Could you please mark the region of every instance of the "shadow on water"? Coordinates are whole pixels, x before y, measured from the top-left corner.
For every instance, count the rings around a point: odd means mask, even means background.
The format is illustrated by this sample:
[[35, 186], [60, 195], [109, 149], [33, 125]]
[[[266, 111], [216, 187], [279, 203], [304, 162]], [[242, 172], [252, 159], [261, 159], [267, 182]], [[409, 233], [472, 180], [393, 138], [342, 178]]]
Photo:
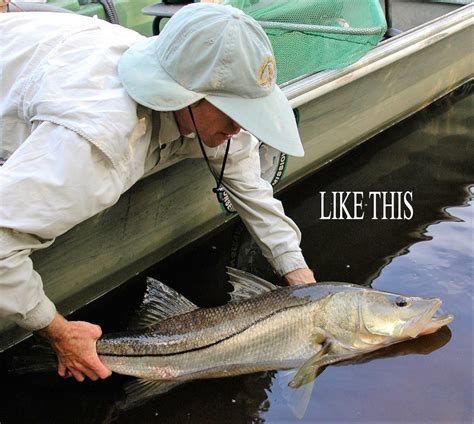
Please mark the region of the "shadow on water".
[[[133, 410], [117, 411], [116, 407], [122, 396], [122, 384], [128, 379], [117, 375], [104, 382], [79, 384], [58, 379], [53, 374], [13, 376], [1, 370], [2, 386], [10, 389], [3, 395], [0, 410], [0, 423], [80, 423], [112, 421], [119, 423], [220, 423], [361, 422], [472, 422], [472, 391], [470, 370], [472, 366], [473, 196], [471, 192], [474, 180], [472, 131], [472, 84], [467, 84], [409, 119], [377, 136], [354, 151], [283, 193], [281, 199], [289, 216], [297, 223], [302, 232], [302, 247], [309, 265], [314, 268], [318, 281], [345, 281], [372, 286], [383, 290], [443, 298], [445, 310], [455, 315], [455, 321], [435, 334], [389, 347], [340, 366], [330, 366], [317, 378], [304, 420], [295, 419], [285, 400], [285, 389], [276, 384], [281, 373], [270, 372], [217, 380], [197, 381], [182, 386]], [[74, 317], [99, 323], [106, 332], [122, 329], [143, 295], [145, 274], [157, 278], [176, 289], [200, 306], [211, 306], [226, 303], [230, 286], [226, 283], [225, 266], [231, 265], [248, 270], [273, 281], [277, 278], [241, 224], [235, 223], [160, 263], [96, 303], [76, 313]], [[322, 220], [321, 192], [331, 193], [361, 191], [364, 196], [364, 218], [359, 220]], [[374, 212], [372, 203], [366, 200], [370, 191], [413, 192], [411, 220], [371, 220]], [[26, 344], [11, 350], [11, 355], [20, 355]]]

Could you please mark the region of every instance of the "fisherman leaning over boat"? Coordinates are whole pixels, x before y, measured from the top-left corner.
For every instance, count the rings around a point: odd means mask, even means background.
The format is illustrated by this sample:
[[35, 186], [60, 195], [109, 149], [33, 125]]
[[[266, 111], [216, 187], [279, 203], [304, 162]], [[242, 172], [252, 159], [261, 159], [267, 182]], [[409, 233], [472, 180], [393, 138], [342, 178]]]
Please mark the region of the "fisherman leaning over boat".
[[194, 4], [181, 9], [169, 22], [159, 37], [146, 38], [133, 31], [95, 19], [70, 14], [36, 13], [0, 14], [0, 65], [2, 71], [0, 113], [0, 156], [3, 162], [0, 172], [0, 316], [9, 318], [25, 329], [38, 332], [49, 340], [58, 354], [60, 376], [73, 375], [77, 380], [105, 378], [111, 373], [97, 358], [95, 343], [101, 332], [100, 327], [89, 323], [68, 321], [57, 313], [55, 306], [44, 294], [41, 277], [33, 268], [30, 252], [48, 247], [59, 236], [81, 222], [114, 204], [136, 181], [177, 159], [202, 156], [201, 147], [214, 174], [218, 177], [225, 166], [222, 182], [236, 209], [275, 270], [291, 284], [315, 282], [313, 274], [306, 265], [299, 246], [300, 234], [295, 224], [285, 215], [280, 202], [274, 199], [271, 186], [261, 178], [257, 138], [288, 154], [302, 156], [303, 150], [291, 108], [275, 82], [275, 64], [269, 40], [256, 22], [237, 9], [216, 5]]

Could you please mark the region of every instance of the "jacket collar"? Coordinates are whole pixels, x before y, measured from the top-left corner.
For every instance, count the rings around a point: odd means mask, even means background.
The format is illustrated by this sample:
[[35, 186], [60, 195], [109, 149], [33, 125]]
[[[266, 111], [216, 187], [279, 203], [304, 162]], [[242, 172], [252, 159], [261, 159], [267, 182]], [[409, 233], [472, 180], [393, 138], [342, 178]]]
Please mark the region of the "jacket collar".
[[159, 136], [159, 140], [160, 148], [180, 138], [181, 136], [177, 123], [174, 116], [173, 112], [159, 112], [160, 124]]

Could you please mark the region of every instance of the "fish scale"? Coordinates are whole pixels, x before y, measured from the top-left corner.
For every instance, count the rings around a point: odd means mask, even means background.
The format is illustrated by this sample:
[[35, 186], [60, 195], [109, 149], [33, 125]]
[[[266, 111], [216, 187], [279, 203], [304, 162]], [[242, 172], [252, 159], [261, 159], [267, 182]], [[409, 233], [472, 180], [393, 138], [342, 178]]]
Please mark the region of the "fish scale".
[[151, 355], [135, 358], [132, 366], [128, 357], [120, 356], [101, 356], [101, 360], [111, 369], [120, 373], [152, 379], [172, 379], [211, 378], [225, 375], [230, 376], [277, 368], [292, 368], [301, 363], [319, 350], [319, 346], [311, 345], [311, 323], [306, 317], [313, 312], [315, 305], [305, 305], [291, 308], [283, 309], [255, 323], [245, 330], [211, 345], [203, 348], [165, 356]]
[[[119, 353], [133, 355], [157, 353], [164, 354], [181, 352], [202, 347], [221, 340], [245, 329], [262, 319], [283, 309], [294, 306], [306, 304], [316, 297], [314, 292], [310, 296], [305, 293], [305, 286], [299, 287], [284, 287], [243, 301], [233, 302], [217, 307], [199, 309], [166, 319], [146, 329], [137, 330], [124, 333], [116, 333], [107, 335], [98, 341], [97, 348], [99, 354], [110, 354]], [[328, 289], [322, 284], [318, 288], [319, 298], [328, 295]]]

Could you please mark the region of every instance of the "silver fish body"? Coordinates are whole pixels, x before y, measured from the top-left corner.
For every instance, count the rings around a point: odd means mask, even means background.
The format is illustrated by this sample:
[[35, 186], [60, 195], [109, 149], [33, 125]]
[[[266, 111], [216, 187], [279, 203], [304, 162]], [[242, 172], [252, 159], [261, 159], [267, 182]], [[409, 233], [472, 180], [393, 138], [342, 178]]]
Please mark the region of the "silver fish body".
[[[155, 280], [155, 296], [149, 296], [147, 307], [142, 311], [149, 319], [138, 323], [136, 330], [106, 335], [97, 342], [97, 350], [103, 363], [115, 372], [151, 380], [180, 382], [200, 378], [215, 378], [269, 370], [300, 368], [292, 384], [296, 387], [312, 380], [319, 367], [372, 351], [391, 344], [435, 331], [452, 320], [452, 316], [434, 317], [441, 303], [438, 299], [426, 299], [396, 295], [346, 283], [324, 283], [278, 288], [249, 274], [230, 269], [231, 281], [235, 291], [234, 300], [225, 305], [213, 308], [198, 308], [178, 294]], [[179, 305], [180, 314], [170, 316], [171, 310], [164, 311], [174, 299]], [[160, 299], [160, 292], [166, 289], [170, 296]]]
[[251, 299], [232, 302], [219, 307], [198, 309], [165, 319], [144, 331], [139, 330], [122, 334], [113, 334], [105, 337], [98, 342], [97, 348], [102, 361], [112, 370], [119, 373], [154, 379], [187, 379], [220, 377], [273, 369], [290, 368], [295, 367], [314, 354], [318, 347], [313, 345], [312, 337], [313, 320], [308, 317], [317, 315], [318, 303], [313, 297], [327, 295], [326, 286], [302, 286], [282, 288], [262, 294]]

